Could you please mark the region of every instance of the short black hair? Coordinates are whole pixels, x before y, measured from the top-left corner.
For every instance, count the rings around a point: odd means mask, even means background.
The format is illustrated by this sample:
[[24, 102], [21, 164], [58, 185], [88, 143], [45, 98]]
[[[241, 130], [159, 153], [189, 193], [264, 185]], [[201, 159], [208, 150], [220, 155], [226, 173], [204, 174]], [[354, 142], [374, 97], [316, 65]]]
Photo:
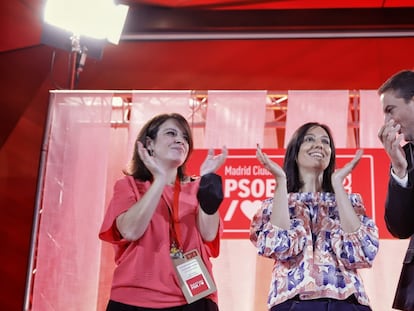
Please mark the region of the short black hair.
[[413, 99], [414, 95], [414, 70], [403, 70], [396, 73], [389, 78], [382, 84], [378, 90], [378, 94], [380, 95], [384, 93], [389, 91], [393, 92], [395, 96], [399, 98], [403, 98], [406, 103]]

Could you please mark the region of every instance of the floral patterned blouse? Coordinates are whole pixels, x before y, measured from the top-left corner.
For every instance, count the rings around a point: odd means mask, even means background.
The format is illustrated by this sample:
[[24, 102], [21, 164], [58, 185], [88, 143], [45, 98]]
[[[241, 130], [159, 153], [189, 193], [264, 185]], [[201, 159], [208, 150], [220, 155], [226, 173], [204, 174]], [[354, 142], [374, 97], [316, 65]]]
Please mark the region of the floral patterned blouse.
[[361, 196], [357, 194], [349, 194], [350, 201], [361, 221], [361, 225], [356, 232], [348, 233], [344, 232], [341, 227], [334, 193], [319, 192], [321, 193], [288, 193], [288, 202], [291, 221], [290, 230], [285, 230], [271, 224], [270, 217], [272, 210], [273, 198], [263, 201], [262, 206], [252, 219], [250, 230], [250, 239], [256, 247], [259, 255], [274, 259], [274, 263], [270, 288], [267, 304], [269, 309], [273, 306], [281, 303], [299, 294], [302, 299], [313, 299], [325, 297], [343, 300], [353, 294], [362, 305], [369, 305], [369, 300], [365, 291], [362, 280], [356, 269], [371, 267], [378, 250], [379, 242], [378, 229], [373, 220], [366, 216]]

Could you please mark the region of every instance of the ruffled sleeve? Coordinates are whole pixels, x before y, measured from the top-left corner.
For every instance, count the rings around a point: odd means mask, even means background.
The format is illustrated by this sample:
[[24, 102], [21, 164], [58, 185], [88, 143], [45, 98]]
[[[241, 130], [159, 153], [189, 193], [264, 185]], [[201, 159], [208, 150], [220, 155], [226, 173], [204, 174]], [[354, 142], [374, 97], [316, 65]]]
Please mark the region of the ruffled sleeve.
[[332, 245], [334, 252], [337, 256], [338, 262], [343, 264], [348, 269], [368, 268], [372, 266], [373, 261], [378, 251], [379, 243], [379, 236], [378, 229], [373, 220], [366, 215], [365, 209], [363, 204], [362, 197], [358, 194], [351, 194], [349, 197], [354, 208], [361, 222], [360, 228], [356, 231], [351, 233], [344, 232], [341, 228], [332, 233]]
[[274, 225], [270, 222], [270, 218], [272, 211], [273, 199], [268, 199], [262, 202], [262, 206], [254, 216], [251, 222], [250, 231], [250, 240], [257, 248], [258, 254], [262, 256], [276, 258], [280, 260], [287, 260], [300, 254], [305, 246], [306, 242], [306, 232], [302, 219], [291, 219], [290, 227], [288, 230], [282, 229]]

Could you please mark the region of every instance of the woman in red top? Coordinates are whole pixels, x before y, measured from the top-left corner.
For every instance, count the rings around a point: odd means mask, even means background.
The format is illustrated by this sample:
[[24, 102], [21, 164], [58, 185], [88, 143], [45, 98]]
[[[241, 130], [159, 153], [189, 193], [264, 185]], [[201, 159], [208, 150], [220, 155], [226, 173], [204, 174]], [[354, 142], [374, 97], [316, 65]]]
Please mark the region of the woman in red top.
[[[205, 268], [199, 275], [214, 282], [210, 257], [217, 257], [219, 253], [219, 242], [221, 230], [221, 223], [218, 208], [223, 198], [221, 177], [214, 173], [224, 162], [227, 156], [227, 150], [224, 146], [221, 154], [215, 155], [211, 149], [200, 168], [200, 178], [189, 177], [185, 173], [185, 165], [193, 149], [193, 140], [189, 124], [183, 116], [174, 113], [159, 115], [148, 121], [137, 136], [131, 166], [125, 171], [125, 176], [116, 182], [113, 195], [102, 224], [99, 236], [102, 240], [112, 243], [115, 249], [115, 258], [116, 264], [107, 311], [147, 311], [152, 310], [191, 311], [218, 311], [217, 294], [213, 287], [209, 292], [203, 280], [192, 284], [177, 272], [175, 266], [176, 258], [184, 258], [186, 252], [196, 252]], [[180, 279], [185, 280], [184, 284], [188, 284], [187, 292], [182, 288], [183, 283]], [[189, 293], [194, 295], [193, 299], [188, 299]]]

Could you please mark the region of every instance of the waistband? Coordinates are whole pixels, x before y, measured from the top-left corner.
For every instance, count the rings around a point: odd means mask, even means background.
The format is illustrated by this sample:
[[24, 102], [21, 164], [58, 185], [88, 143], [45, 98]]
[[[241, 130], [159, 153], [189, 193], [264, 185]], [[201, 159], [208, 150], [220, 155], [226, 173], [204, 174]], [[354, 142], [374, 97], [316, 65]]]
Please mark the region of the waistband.
[[325, 302], [334, 301], [340, 301], [347, 302], [347, 303], [360, 305], [360, 304], [355, 296], [356, 295], [352, 295], [343, 300], [325, 297], [321, 298], [311, 299], [302, 299], [301, 300], [300, 295], [297, 295], [292, 298], [289, 300], [300, 301], [327, 301]]

